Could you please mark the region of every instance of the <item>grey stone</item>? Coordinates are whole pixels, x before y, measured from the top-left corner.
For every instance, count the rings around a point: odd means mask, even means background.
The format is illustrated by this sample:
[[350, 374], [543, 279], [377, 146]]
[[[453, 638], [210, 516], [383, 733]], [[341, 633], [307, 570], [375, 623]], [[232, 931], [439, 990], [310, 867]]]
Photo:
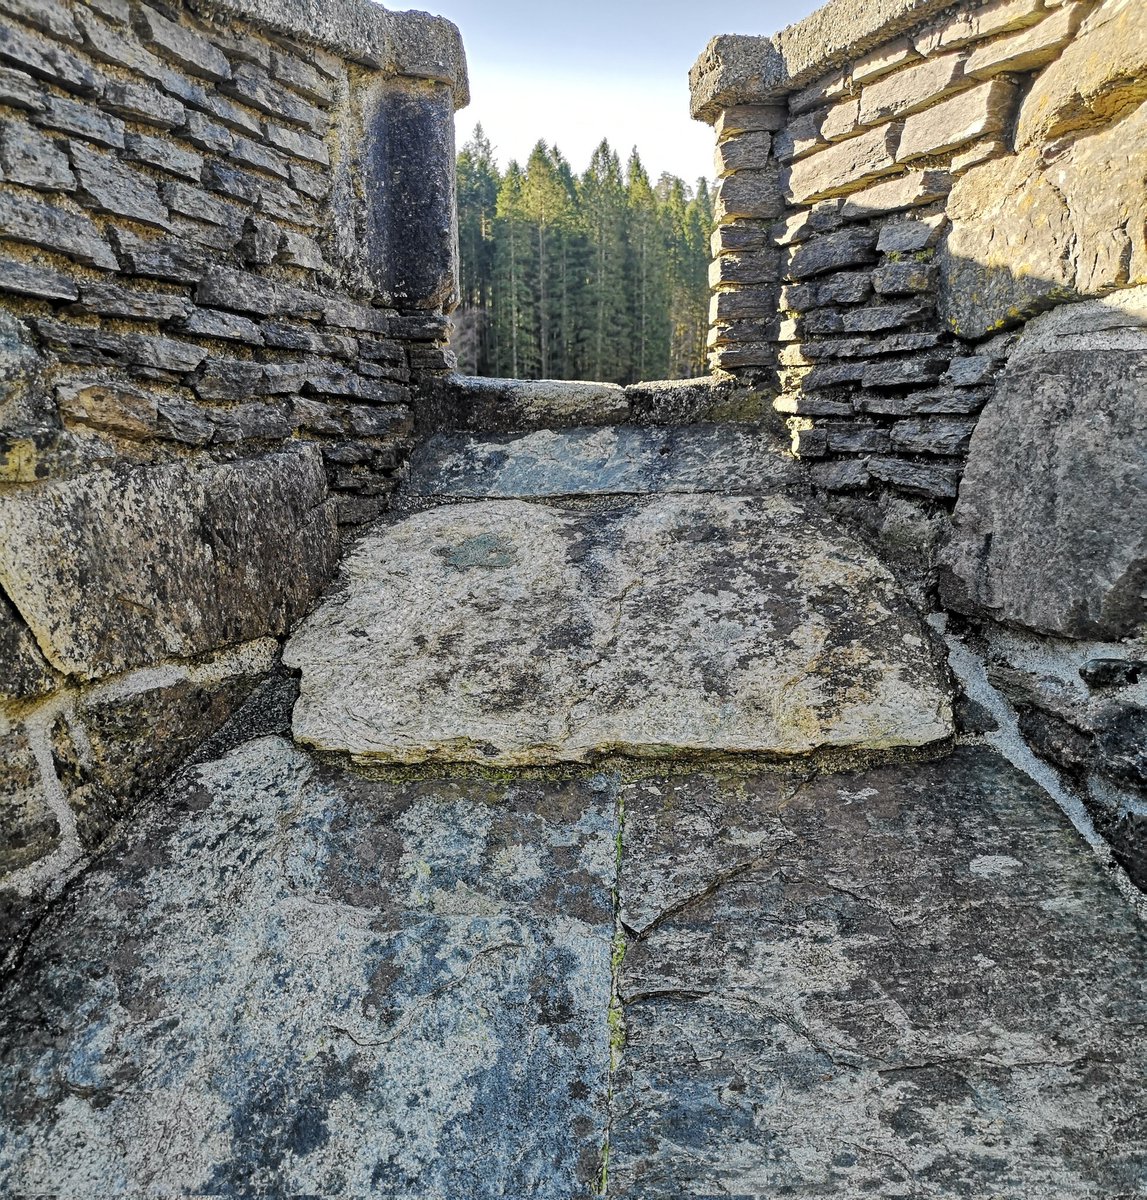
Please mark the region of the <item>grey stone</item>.
[[1, 0], [0, 10], [49, 34], [56, 39], [78, 45], [82, 43], [82, 37], [66, 6], [57, 0]]
[[155, 181], [125, 166], [112, 156], [91, 151], [75, 141], [70, 147], [72, 161], [84, 199], [98, 209], [122, 216], [163, 229], [167, 229], [169, 214], [159, 195]]
[[758, 170], [741, 170], [722, 179], [718, 185], [714, 210], [715, 218], [719, 221], [732, 218], [775, 219], [783, 214], [785, 203], [776, 169], [772, 167]]
[[[704, 1196], [910, 1196], [924, 1184], [937, 1195], [1132, 1196], [1143, 1173], [1142, 1151], [1125, 1134], [1145, 1066], [1136, 1035], [1143, 933], [1135, 915], [1048, 796], [990, 750], [967, 747], [938, 762], [815, 777], [754, 775], [735, 786], [710, 772], [625, 788], [620, 903], [626, 942], [619, 983], [625, 1042], [612, 1086], [608, 1195], [627, 1200]], [[1010, 1135], [1001, 1147], [998, 1122], [1005, 1111]]]
[[777, 250], [769, 248], [764, 250], [722, 254], [710, 262], [708, 275], [710, 287], [717, 288], [729, 284], [741, 286], [752, 286], [779, 282], [781, 267]]
[[1011, 81], [999, 78], [948, 99], [931, 108], [907, 118], [896, 155], [897, 161], [902, 163], [945, 153], [980, 139], [1002, 135], [1012, 120], [1018, 96], [1016, 87]]
[[946, 223], [946, 219], [942, 214], [920, 220], [900, 220], [888, 222], [881, 227], [876, 249], [883, 253], [896, 253], [907, 254], [916, 253], [933, 247], [939, 239]]
[[103, 104], [119, 116], [167, 130], [180, 129], [187, 119], [187, 113], [183, 103], [151, 86], [110, 79], [105, 86]]
[[89, 678], [172, 656], [188, 657], [290, 628], [325, 583], [337, 555], [335, 526], [317, 450], [303, 449], [200, 470], [183, 463], [92, 474], [40, 484], [0, 497], [0, 580], [36, 636], [50, 662], [63, 672]]
[[249, 63], [240, 63], [234, 70], [231, 78], [220, 85], [223, 91], [244, 103], [275, 119], [301, 125], [314, 134], [326, 133], [328, 118], [321, 110], [278, 84], [259, 66]]
[[201, 398], [219, 401], [239, 401], [251, 399], [260, 393], [266, 381], [266, 368], [261, 364], [252, 361], [209, 358], [204, 363], [200, 373], [192, 382], [195, 391]]
[[816, 296], [818, 304], [823, 305], [836, 303], [847, 304], [858, 304], [868, 299], [873, 293], [872, 273], [867, 271], [840, 273], [820, 282]]
[[[98, 1193], [111, 1176], [143, 1191], [242, 1192], [253, 1178], [282, 1195], [318, 1194], [339, 1178], [350, 1193], [409, 1197], [588, 1194], [600, 1178], [610, 1060], [611, 949], [614, 940], [618, 780], [606, 773], [571, 782], [374, 782], [324, 771], [279, 738], [266, 737], [202, 766], [82, 883], [85, 897], [40, 936], [2, 1018], [2, 1122], [9, 1151], [0, 1170], [2, 1186]], [[42, 1008], [26, 1040], [14, 1031]], [[82, 1046], [117, 1045], [94, 1057]]]
[[548, 380], [501, 380], [453, 375], [434, 385], [435, 404], [441, 411], [441, 423], [448, 427], [479, 429], [494, 432], [514, 430], [549, 429], [622, 423], [628, 414], [629, 405], [625, 391], [618, 385]]
[[174, 181], [166, 181], [160, 184], [160, 193], [171, 212], [206, 223], [231, 229], [242, 225], [242, 212], [234, 206], [213, 196], [201, 188]]
[[185, 138], [200, 149], [218, 153], [228, 153], [234, 138], [228, 129], [198, 113], [188, 113], [186, 126], [182, 133]]
[[816, 462], [810, 466], [809, 473], [814, 486], [831, 492], [863, 489], [869, 484], [869, 478], [865, 461], [856, 459]]
[[964, 74], [964, 54], [954, 53], [934, 57], [909, 66], [863, 88], [860, 99], [859, 120], [862, 125], [876, 125], [897, 116], [905, 116], [933, 106], [948, 95], [967, 86]]
[[772, 134], [765, 130], [755, 130], [719, 138], [715, 156], [715, 164], [719, 177], [737, 171], [759, 169], [766, 163], [772, 150], [773, 143]]
[[207, 37], [195, 30], [169, 20], [145, 5], [140, 5], [137, 14], [137, 26], [144, 37], [162, 53], [183, 68], [210, 80], [217, 81], [230, 79], [231, 71], [226, 56], [213, 45]]
[[872, 477], [913, 494], [935, 499], [955, 499], [959, 487], [961, 472], [960, 468], [922, 463], [910, 462], [895, 458], [870, 458], [867, 465], [869, 473]]
[[785, 275], [797, 280], [851, 267], [866, 265], [874, 262], [876, 258], [875, 249], [877, 234], [875, 230], [864, 228], [850, 228], [816, 237], [790, 250]]
[[908, 261], [885, 262], [873, 274], [873, 280], [876, 291], [882, 295], [906, 295], [931, 291], [936, 287], [938, 272], [936, 265], [930, 262]]
[[57, 131], [73, 134], [110, 149], [123, 149], [125, 134], [124, 122], [118, 118], [107, 115], [91, 104], [53, 95], [47, 97], [44, 110], [34, 115], [34, 121], [38, 124]]
[[858, 191], [867, 184], [883, 176], [897, 172], [897, 148], [900, 142], [901, 124], [896, 122], [859, 135], [821, 150], [792, 165], [783, 180], [787, 197], [793, 204], [803, 204], [829, 196]]
[[1147, 662], [1135, 659], [1113, 658], [1097, 658], [1088, 660], [1079, 670], [1080, 678], [1091, 688], [1106, 688], [1127, 686], [1138, 682], [1141, 677], [1147, 677]]
[[41, 91], [30, 77], [22, 72], [6, 67], [0, 67], [0, 103], [29, 112], [37, 112], [43, 110], [44, 102]]
[[769, 105], [734, 105], [723, 108], [712, 123], [718, 140], [758, 131], [771, 132], [782, 130], [788, 121], [788, 109], [784, 103]]
[[83, 263], [113, 270], [119, 266], [116, 258], [90, 218], [13, 193], [2, 193], [0, 197], [0, 224], [6, 237], [66, 254]]
[[759, 498], [683, 495], [625, 502], [602, 512], [570, 512], [512, 499], [437, 507], [370, 534], [349, 556], [343, 593], [319, 609], [289, 641], [283, 661], [303, 674], [293, 722], [297, 740], [361, 762], [465, 761], [508, 766], [583, 760], [606, 751], [645, 756], [679, 751], [805, 753], [821, 748], [923, 745], [950, 736], [948, 692], [925, 633], [883, 568], [811, 506], [778, 496]]
[[194, 371], [207, 357], [208, 351], [200, 346], [170, 338], [137, 334], [124, 337], [122, 343], [122, 353], [126, 360], [144, 366], [180, 373]]
[[325, 107], [330, 105], [334, 96], [334, 90], [329, 79], [296, 55], [280, 52], [274, 52], [271, 57], [271, 67], [274, 77], [315, 103]]
[[96, 379], [64, 383], [56, 387], [56, 395], [59, 412], [66, 424], [77, 423], [127, 438], [146, 441], [158, 434], [157, 402], [155, 396], [119, 381], [106, 382]]
[[976, 424], [976, 418], [953, 416], [909, 420], [897, 422], [892, 429], [892, 449], [899, 452], [928, 454], [944, 456], [962, 456], [967, 452]]
[[66, 155], [58, 143], [20, 123], [4, 123], [0, 128], [0, 172], [7, 181], [38, 189], [65, 191], [75, 191], [76, 184]]
[[910, 357], [884, 359], [870, 362], [865, 365], [862, 380], [865, 388], [917, 386], [936, 382], [946, 370], [950, 360], [940, 352], [933, 354], [922, 354]]
[[172, 143], [171, 139], [141, 134], [128, 134], [126, 138], [126, 152], [129, 159], [147, 164], [196, 182], [200, 180], [204, 163], [201, 155], [183, 149]]
[[865, 336], [837, 338], [827, 338], [803, 343], [799, 348], [801, 354], [806, 360], [814, 362], [824, 358], [841, 357], [863, 357], [914, 351], [933, 348], [939, 343], [943, 334], [925, 331], [905, 331], [885, 334], [879, 337]]
[[196, 307], [176, 324], [175, 329], [180, 332], [196, 336], [238, 341], [257, 346], [263, 346], [263, 338], [257, 324], [247, 318], [234, 314]]
[[0, 713], [0, 883], [5, 875], [43, 859], [57, 849], [60, 839], [59, 821], [45, 793], [42, 774], [27, 731], [22, 722], [12, 722]]
[[1053, 62], [1073, 39], [1087, 10], [1084, 6], [1065, 5], [1035, 26], [993, 41], [974, 50], [967, 60], [965, 70], [970, 77], [985, 79], [1004, 72], [1024, 73], [1034, 71]]
[[629, 412], [628, 421], [634, 424], [660, 426], [687, 425], [715, 422], [760, 422], [768, 415], [771, 396], [765, 391], [756, 391], [731, 378], [703, 377], [691, 380], [648, 381], [628, 386], [625, 391]]
[[0, 26], [0, 58], [19, 67], [35, 76], [80, 94], [94, 94], [98, 89], [98, 78], [90, 66], [77, 56], [48, 40], [15, 25], [6, 23]]
[[255, 274], [222, 268], [213, 268], [197, 283], [196, 300], [200, 305], [266, 316], [294, 315], [316, 318], [323, 316], [326, 304], [320, 295], [289, 286]]
[[[0, 660], [5, 666], [0, 678], [0, 701], [23, 701], [48, 694], [56, 688], [58, 678], [45, 659], [29, 629], [4, 594], [0, 591]], [[0, 713], [0, 725], [6, 719]], [[7, 840], [0, 836], [0, 846]]]
[[917, 323], [929, 317], [933, 311], [933, 306], [925, 301], [909, 301], [911, 302], [874, 304], [846, 311], [841, 316], [841, 329], [847, 333], [875, 333]]
[[286, 159], [274, 150], [251, 138], [243, 137], [235, 137], [230, 152], [230, 156], [243, 163], [277, 176], [284, 180], [289, 179], [289, 171]]
[[307, 161], [326, 166], [330, 164], [330, 152], [325, 142], [320, 139], [304, 133], [268, 122], [266, 126], [266, 138], [275, 146]]
[[908, 173], [899, 177], [874, 184], [845, 198], [841, 216], [846, 220], [865, 219], [932, 203], [947, 196], [951, 189], [953, 180], [948, 172], [937, 170], [922, 170]]
[[1000, 364], [994, 357], [971, 355], [953, 359], [943, 381], [956, 387], [971, 387], [980, 385], [990, 380]]
[[80, 291], [70, 277], [59, 271], [9, 259], [0, 261], [0, 289], [14, 294], [49, 300], [76, 300]]
[[874, 426], [849, 423], [836, 425], [830, 424], [823, 427], [827, 437], [827, 448], [830, 453], [848, 453], [859, 454], [888, 453], [890, 446], [889, 430]]
[[1144, 621], [1147, 581], [1147, 495], [1140, 458], [1147, 432], [1142, 401], [1147, 351], [1044, 350], [1030, 353], [1004, 371], [977, 428], [956, 514], [953, 539], [943, 559], [943, 590], [948, 606], [962, 612], [989, 613], [1007, 622], [1062, 636], [1118, 638], [1134, 632]]
[[167, 292], [135, 290], [112, 282], [84, 284], [81, 293], [81, 301], [77, 308], [107, 316], [162, 322], [185, 316], [191, 307], [191, 302], [186, 296]]
[[326, 269], [326, 264], [319, 246], [312, 238], [289, 229], [283, 229], [281, 235], [276, 260], [286, 265], [309, 271], [322, 271]]
[[514, 498], [575, 495], [638, 495], [706, 491], [754, 494], [797, 483], [797, 472], [774, 433], [714, 424], [663, 429], [611, 426], [554, 431], [544, 428], [525, 435], [438, 434], [412, 455], [408, 490], [414, 495], [477, 498]]
[[157, 398], [157, 419], [158, 429], [161, 437], [190, 446], [204, 446], [211, 442], [215, 432], [215, 426], [199, 406], [176, 397]]

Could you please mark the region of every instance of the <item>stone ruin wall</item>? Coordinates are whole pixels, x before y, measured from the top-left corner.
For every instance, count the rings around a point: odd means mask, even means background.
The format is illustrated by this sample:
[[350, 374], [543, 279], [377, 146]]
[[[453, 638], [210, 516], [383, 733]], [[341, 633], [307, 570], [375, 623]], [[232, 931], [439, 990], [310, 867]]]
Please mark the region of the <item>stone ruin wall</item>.
[[297, 0], [155, 0], [0, 0], [0, 780], [0, 923], [24, 919], [100, 845], [131, 806], [227, 720], [277, 663], [279, 642], [333, 575], [341, 532], [380, 512], [414, 440], [418, 389], [450, 365], [444, 347], [455, 286], [453, 109], [466, 101], [465, 61], [455, 27], [423, 14], [394, 14], [361, 0], [328, 0], [317, 15]]
[[[923, 603], [966, 634], [987, 695], [1008, 702], [1010, 727], [998, 733], [1077, 798], [1141, 887], [1147, 885], [1147, 448], [1147, 22], [1141, 0], [993, 0], [983, 3], [835, 0], [773, 38], [717, 37], [692, 69], [693, 114], [715, 126], [720, 186], [712, 250], [711, 365], [773, 396], [811, 481], [833, 511], [868, 534], [890, 563], [915, 583]], [[968, 721], [999, 724], [977, 705]]]

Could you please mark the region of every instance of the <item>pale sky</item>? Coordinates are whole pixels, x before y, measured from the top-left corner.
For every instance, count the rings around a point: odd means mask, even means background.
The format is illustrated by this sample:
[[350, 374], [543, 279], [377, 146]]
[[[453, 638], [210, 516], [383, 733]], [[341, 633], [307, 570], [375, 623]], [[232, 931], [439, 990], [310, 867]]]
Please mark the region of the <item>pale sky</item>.
[[711, 37], [720, 33], [771, 34], [818, 8], [817, 0], [762, 0], [751, 7], [751, 18], [704, 0], [581, 0], [558, 4], [515, 0], [430, 0], [426, 7], [459, 25], [468, 54], [472, 102], [456, 116], [459, 146], [481, 121], [503, 168], [513, 157], [524, 163], [538, 139], [558, 145], [578, 173], [584, 170], [594, 147], [606, 136], [624, 160], [635, 144], [653, 180], [666, 170], [693, 183], [699, 176], [712, 177], [713, 130], [689, 118], [688, 71]]

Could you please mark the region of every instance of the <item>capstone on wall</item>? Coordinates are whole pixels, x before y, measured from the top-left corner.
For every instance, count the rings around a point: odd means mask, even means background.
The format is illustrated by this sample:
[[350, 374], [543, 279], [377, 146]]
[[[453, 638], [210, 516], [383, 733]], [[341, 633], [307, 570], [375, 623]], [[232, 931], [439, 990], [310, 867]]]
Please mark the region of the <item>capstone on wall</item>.
[[992, 681], [1016, 707], [1021, 735], [1081, 793], [1097, 826], [1141, 887], [1147, 883], [1147, 286], [1147, 27], [1142, 0], [834, 1], [774, 38], [718, 37], [692, 73], [694, 113], [717, 131], [718, 225], [713, 237], [710, 347], [713, 367], [772, 394], [813, 483], [836, 513], [865, 527], [892, 562], [917, 578], [923, 603], [969, 622]]
[[381, 511], [412, 443], [420, 388], [453, 365], [444, 347], [455, 290], [453, 110], [466, 100], [465, 62], [455, 27], [423, 14], [392, 13], [365, 0], [330, 0], [318, 18], [299, 0], [187, 0], [186, 4], [121, 0], [0, 0], [0, 913], [15, 927], [187, 753], [221, 725], [276, 664], [279, 643], [333, 574], [342, 530]]

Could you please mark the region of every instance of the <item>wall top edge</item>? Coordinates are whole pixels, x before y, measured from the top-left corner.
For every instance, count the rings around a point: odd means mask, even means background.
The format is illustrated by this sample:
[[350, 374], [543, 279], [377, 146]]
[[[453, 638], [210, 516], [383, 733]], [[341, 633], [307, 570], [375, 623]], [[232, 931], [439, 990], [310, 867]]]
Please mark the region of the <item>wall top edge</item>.
[[690, 71], [691, 111], [693, 118], [713, 123], [723, 109], [740, 104], [765, 104], [783, 101], [789, 93], [943, 11], [956, 6], [959, 0], [831, 0], [806, 18], [769, 37], [744, 35], [721, 35], [713, 38]]
[[371, 0], [182, 0], [186, 7], [204, 17], [215, 15], [241, 20], [309, 44], [317, 44], [346, 59], [394, 75], [446, 84], [453, 89], [456, 109], [466, 106], [470, 99], [466, 58], [460, 32], [451, 21], [422, 11], [393, 11]]

